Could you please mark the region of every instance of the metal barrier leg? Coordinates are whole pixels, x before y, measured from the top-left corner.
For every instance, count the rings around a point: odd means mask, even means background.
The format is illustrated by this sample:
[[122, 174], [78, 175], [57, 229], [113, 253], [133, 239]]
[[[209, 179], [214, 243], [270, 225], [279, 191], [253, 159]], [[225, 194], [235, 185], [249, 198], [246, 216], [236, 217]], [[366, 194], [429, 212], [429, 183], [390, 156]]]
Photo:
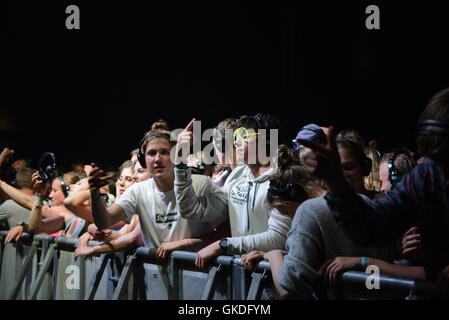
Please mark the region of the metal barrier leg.
[[1, 274], [3, 259], [3, 255], [4, 241], [4, 237], [2, 236], [0, 236], [0, 280], [1, 278]]
[[246, 290], [247, 286], [246, 281], [246, 269], [240, 266], [237, 266], [233, 265], [232, 268], [232, 300], [244, 300], [246, 296]]
[[88, 290], [84, 298], [84, 300], [93, 300], [100, 282], [105, 269], [108, 261], [109, 259], [109, 255], [107, 254], [102, 254], [99, 260], [98, 264], [99, 266], [92, 277]]
[[43, 265], [36, 279], [36, 281], [34, 285], [31, 289], [31, 300], [35, 300], [39, 291], [40, 287], [48, 269], [53, 259], [54, 252], [57, 244], [52, 243], [54, 244], [51, 244], [49, 250], [48, 250], [44, 260]]
[[247, 298], [247, 300], [256, 300], [260, 299], [262, 288], [263, 281], [265, 277], [265, 271], [264, 269], [263, 273], [252, 273], [252, 279]]
[[117, 286], [115, 290], [113, 295], [112, 300], [119, 300], [123, 294], [128, 282], [134, 267], [136, 257], [137, 256], [133, 255], [127, 258], [126, 262], [121, 275]]
[[167, 287], [168, 293], [168, 299], [171, 300], [179, 300], [180, 284], [180, 270], [175, 260], [171, 257], [170, 256], [171, 261], [173, 277], [173, 286], [171, 289], [169, 284]]
[[136, 299], [137, 297], [141, 300], [146, 300], [147, 298], [146, 293], [145, 278], [144, 280], [145, 275], [145, 271], [143, 265], [143, 263], [140, 263], [136, 262], [134, 266], [133, 273], [133, 299]]
[[24, 280], [32, 264], [34, 255], [35, 255], [37, 251], [37, 247], [39, 243], [38, 241], [33, 241], [30, 251], [27, 256], [23, 264], [22, 268], [20, 272], [19, 278], [13, 289], [9, 298], [7, 299], [12, 300], [16, 300], [19, 293], [22, 286]]
[[208, 274], [208, 277], [204, 292], [203, 293], [202, 300], [211, 300], [213, 297], [215, 291], [215, 287], [216, 281], [215, 283], [216, 277], [218, 272], [220, 272], [222, 266], [221, 263], [218, 267], [214, 266], [211, 268]]

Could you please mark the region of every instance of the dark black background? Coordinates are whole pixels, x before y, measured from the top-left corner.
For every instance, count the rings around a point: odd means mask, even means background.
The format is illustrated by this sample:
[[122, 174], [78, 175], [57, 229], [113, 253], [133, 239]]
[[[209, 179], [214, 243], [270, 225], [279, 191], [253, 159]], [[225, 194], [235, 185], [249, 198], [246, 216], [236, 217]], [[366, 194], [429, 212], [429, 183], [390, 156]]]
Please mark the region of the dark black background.
[[[142, 135], [158, 117], [166, 119], [172, 129], [183, 127], [194, 117], [201, 120], [203, 129], [215, 126], [224, 117], [263, 112], [275, 114], [281, 120], [285, 136], [291, 140], [302, 125], [312, 122], [322, 125], [336, 124], [338, 128], [355, 128], [367, 139], [377, 136], [382, 150], [402, 145], [413, 147], [417, 117], [427, 101], [435, 92], [449, 86], [449, 50], [446, 45], [449, 33], [449, 6], [443, 2], [375, 1], [301, 1], [294, 5], [272, 3], [204, 2], [200, 3], [149, 1], [42, 1], [9, 1], [4, 4], [2, 41], [0, 109], [1, 147], [7, 146], [16, 150], [17, 154], [36, 160], [42, 151], [54, 151], [60, 165], [68, 166], [76, 160], [91, 161], [117, 166], [129, 157], [129, 152], [136, 147]], [[81, 30], [67, 30], [65, 26], [65, 7], [70, 4], [78, 5], [81, 12]], [[380, 6], [380, 30], [367, 30], [365, 26], [365, 9], [370, 3]]]

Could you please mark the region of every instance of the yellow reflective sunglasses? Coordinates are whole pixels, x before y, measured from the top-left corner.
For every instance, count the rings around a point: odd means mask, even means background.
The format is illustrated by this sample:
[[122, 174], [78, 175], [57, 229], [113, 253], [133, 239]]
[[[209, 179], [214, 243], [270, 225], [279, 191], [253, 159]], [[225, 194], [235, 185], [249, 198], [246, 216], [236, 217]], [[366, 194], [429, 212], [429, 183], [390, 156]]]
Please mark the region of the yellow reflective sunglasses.
[[234, 131], [233, 137], [233, 141], [235, 148], [236, 146], [236, 141], [239, 137], [244, 142], [248, 140], [250, 135], [256, 135], [260, 134], [258, 132], [254, 133], [249, 133], [247, 128], [241, 127]]

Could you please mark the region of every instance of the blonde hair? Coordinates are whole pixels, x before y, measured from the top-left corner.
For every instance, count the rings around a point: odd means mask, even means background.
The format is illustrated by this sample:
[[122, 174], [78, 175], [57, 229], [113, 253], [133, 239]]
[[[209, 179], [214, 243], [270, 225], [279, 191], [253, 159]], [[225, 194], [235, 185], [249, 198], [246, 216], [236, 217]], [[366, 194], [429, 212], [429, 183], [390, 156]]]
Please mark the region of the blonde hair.
[[119, 167], [119, 171], [120, 175], [121, 173], [124, 169], [129, 168], [130, 168], [133, 174], [134, 170], [134, 165], [133, 161], [129, 160], [127, 160], [122, 163], [123, 164]]
[[76, 184], [80, 179], [79, 174], [73, 171], [66, 173], [63, 176], [63, 180], [66, 187], [68, 187], [73, 184]]
[[382, 183], [379, 176], [379, 171], [381, 160], [377, 151], [377, 150], [371, 147], [367, 147], [366, 149], [365, 147], [365, 154], [369, 159], [370, 157], [372, 165], [370, 173], [368, 176], [364, 177], [364, 184], [366, 189], [369, 190], [373, 190], [377, 192], [381, 192], [381, 187]]

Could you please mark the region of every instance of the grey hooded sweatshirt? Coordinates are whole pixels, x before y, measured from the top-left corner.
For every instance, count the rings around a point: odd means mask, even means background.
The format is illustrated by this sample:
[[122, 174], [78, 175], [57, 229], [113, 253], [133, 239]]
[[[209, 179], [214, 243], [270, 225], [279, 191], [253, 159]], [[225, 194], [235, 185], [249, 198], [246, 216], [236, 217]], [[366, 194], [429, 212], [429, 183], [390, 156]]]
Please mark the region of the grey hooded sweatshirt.
[[[269, 187], [269, 176], [276, 170], [272, 167], [256, 179], [252, 178], [250, 170], [246, 166], [236, 179], [226, 182], [225, 186], [217, 193], [216, 188], [204, 187], [214, 191], [203, 197], [197, 196], [191, 186], [190, 170], [175, 169], [175, 191], [179, 213], [186, 219], [196, 219], [206, 221], [216, 221], [222, 218], [229, 218], [232, 237], [228, 238], [228, 254], [243, 254], [255, 250], [269, 251], [275, 249], [284, 249], [287, 234], [291, 224], [291, 219], [275, 210], [269, 211], [267, 203], [267, 191]], [[220, 210], [222, 201], [226, 201], [228, 210]], [[214, 184], [209, 178], [203, 183]]]

